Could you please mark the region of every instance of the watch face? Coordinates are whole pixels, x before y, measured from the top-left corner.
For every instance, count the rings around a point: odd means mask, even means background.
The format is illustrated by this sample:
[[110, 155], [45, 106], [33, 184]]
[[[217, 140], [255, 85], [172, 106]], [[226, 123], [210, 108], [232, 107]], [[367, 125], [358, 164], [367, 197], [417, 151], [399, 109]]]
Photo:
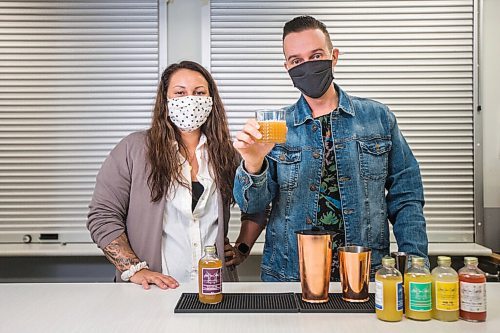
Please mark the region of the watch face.
[[248, 245], [244, 243], [240, 243], [237, 248], [238, 248], [238, 249], [242, 254], [246, 255], [248, 253], [250, 249]]

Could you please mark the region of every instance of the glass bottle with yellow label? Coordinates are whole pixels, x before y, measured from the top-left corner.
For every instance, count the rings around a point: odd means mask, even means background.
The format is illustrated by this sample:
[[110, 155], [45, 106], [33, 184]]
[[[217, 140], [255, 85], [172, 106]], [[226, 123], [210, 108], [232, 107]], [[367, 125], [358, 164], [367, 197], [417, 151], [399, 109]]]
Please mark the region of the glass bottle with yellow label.
[[433, 305], [432, 316], [435, 319], [442, 321], [457, 321], [459, 317], [459, 282], [457, 273], [451, 266], [451, 258], [446, 256], [438, 256], [438, 261], [437, 259], [438, 266], [432, 270], [432, 301]]
[[411, 262], [411, 266], [405, 274], [404, 282], [405, 288], [404, 287], [405, 299], [405, 316], [410, 319], [423, 321], [432, 319], [432, 298], [431, 294], [432, 284], [432, 277], [425, 265], [425, 259], [421, 257], [412, 257]]
[[384, 321], [396, 322], [402, 320], [403, 312], [403, 304], [402, 275], [395, 267], [395, 259], [391, 257], [386, 256], [382, 258], [382, 263], [383, 267], [376, 272], [375, 279], [376, 292], [375, 295], [375, 307], [377, 318]]

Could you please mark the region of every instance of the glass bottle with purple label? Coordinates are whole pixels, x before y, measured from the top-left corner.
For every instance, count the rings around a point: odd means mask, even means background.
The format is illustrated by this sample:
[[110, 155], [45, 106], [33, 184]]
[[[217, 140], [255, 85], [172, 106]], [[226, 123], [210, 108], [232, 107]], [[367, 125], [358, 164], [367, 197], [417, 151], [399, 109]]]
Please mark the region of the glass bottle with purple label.
[[217, 257], [215, 246], [204, 246], [205, 255], [200, 259], [198, 267], [199, 279], [199, 298], [200, 302], [208, 304], [215, 304], [222, 301], [222, 261]]

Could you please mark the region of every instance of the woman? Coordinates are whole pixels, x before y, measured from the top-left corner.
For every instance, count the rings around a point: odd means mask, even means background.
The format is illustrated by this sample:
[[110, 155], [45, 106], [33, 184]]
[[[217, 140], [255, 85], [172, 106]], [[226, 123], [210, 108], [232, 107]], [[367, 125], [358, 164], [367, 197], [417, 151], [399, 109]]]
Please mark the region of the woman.
[[[188, 60], [169, 66], [163, 73], [158, 87], [151, 128], [146, 131], [133, 133], [121, 141], [111, 152], [103, 164], [97, 178], [95, 190], [90, 206], [87, 225], [94, 240], [117, 269], [116, 281], [132, 281], [149, 290], [149, 284], [155, 284], [163, 289], [176, 288], [181, 283], [197, 278], [197, 265], [204, 246], [216, 244], [219, 254], [224, 253], [224, 244], [227, 256], [242, 255], [230, 246], [227, 237], [230, 205], [234, 203], [232, 192], [235, 171], [240, 160], [231, 143], [225, 111], [215, 83], [208, 71], [198, 64]], [[224, 280], [237, 280], [234, 266], [224, 268]], [[232, 258], [229, 263], [237, 263], [242, 261]], [[242, 219], [260, 217], [245, 215]]]

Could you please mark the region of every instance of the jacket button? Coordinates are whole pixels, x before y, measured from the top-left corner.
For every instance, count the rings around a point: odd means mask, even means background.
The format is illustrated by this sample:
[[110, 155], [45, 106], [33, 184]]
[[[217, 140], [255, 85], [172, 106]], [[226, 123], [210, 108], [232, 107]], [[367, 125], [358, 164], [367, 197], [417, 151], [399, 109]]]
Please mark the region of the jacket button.
[[285, 154], [281, 154], [279, 157], [280, 161], [285, 161], [286, 157]]
[[312, 154], [313, 158], [318, 159], [320, 157], [320, 153], [316, 151]]
[[310, 217], [307, 217], [306, 220], [306, 224], [312, 224], [312, 221]]
[[312, 191], [316, 191], [317, 189], [316, 185], [312, 184], [314, 185], [310, 185], [310, 190]]
[[316, 125], [312, 125], [312, 131], [315, 132], [318, 130], [318, 126]]

